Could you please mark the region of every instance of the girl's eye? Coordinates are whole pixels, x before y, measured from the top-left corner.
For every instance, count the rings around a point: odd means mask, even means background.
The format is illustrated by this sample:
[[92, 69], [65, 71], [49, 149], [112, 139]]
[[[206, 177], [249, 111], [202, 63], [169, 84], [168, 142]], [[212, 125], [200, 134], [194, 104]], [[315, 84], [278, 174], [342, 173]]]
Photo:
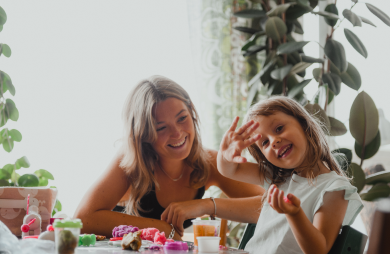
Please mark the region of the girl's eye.
[[165, 126], [163, 127], [161, 127], [156, 130], [159, 131], [160, 131], [166, 128]]
[[268, 140], [266, 140], [262, 142], [262, 146], [265, 146], [268, 142]]
[[188, 116], [184, 116], [179, 118], [179, 122], [180, 122], [184, 121], [187, 117]]
[[283, 128], [283, 126], [280, 126], [276, 128], [276, 132], [280, 132]]

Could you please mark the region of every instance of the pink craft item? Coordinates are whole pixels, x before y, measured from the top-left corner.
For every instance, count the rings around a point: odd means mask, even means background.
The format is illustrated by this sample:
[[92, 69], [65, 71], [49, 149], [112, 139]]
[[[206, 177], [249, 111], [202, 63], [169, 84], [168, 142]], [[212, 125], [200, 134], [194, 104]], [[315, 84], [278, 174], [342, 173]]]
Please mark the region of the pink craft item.
[[155, 228], [146, 228], [142, 229], [141, 239], [143, 240], [147, 240], [152, 241], [154, 242], [154, 238], [156, 233], [160, 231], [159, 230]]
[[154, 238], [154, 242], [155, 244], [159, 244], [164, 245], [166, 241], [165, 233], [164, 232], [158, 233], [160, 232], [156, 232]]
[[30, 229], [30, 225], [36, 221], [35, 217], [34, 219], [30, 220], [31, 221], [27, 224], [23, 224], [21, 227], [21, 231], [24, 232], [28, 232]]
[[168, 242], [164, 245], [164, 249], [167, 250], [183, 250], [187, 251], [188, 250], [188, 246], [186, 242], [182, 242], [178, 241], [176, 242]]
[[283, 199], [286, 203], [291, 204], [293, 203], [285, 196]]

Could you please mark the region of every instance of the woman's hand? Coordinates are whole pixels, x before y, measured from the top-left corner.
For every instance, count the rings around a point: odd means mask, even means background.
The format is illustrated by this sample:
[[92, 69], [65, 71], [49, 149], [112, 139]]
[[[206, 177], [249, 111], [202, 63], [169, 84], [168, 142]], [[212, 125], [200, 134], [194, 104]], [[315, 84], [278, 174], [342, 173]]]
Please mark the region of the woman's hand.
[[297, 214], [301, 208], [300, 206], [301, 202], [300, 201], [297, 197], [290, 193], [285, 197], [283, 191], [278, 189], [276, 185], [272, 184], [268, 192], [267, 200], [270, 205], [273, 209], [279, 213], [293, 215]]
[[182, 237], [184, 232], [183, 224], [185, 220], [202, 216], [206, 214], [212, 214], [213, 212], [214, 206], [213, 202], [209, 199], [199, 199], [195, 200], [180, 202], [172, 202], [164, 211], [161, 216], [161, 220], [165, 221], [169, 224], [173, 224], [176, 231]]
[[242, 151], [246, 148], [260, 139], [261, 135], [256, 135], [250, 138], [251, 134], [259, 127], [259, 123], [252, 120], [248, 122], [242, 126], [236, 131], [238, 120], [239, 122], [239, 117], [235, 117], [231, 126], [224, 135], [220, 145], [220, 152], [222, 156], [225, 161], [232, 163], [243, 163], [247, 162], [247, 159], [241, 155]]

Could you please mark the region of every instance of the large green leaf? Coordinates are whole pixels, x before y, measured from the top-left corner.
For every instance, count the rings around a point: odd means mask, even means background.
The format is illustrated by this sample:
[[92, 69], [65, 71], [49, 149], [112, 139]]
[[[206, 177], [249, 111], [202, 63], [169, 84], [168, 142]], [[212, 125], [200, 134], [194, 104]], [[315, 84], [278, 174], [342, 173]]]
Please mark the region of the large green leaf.
[[54, 180], [54, 178], [52, 174], [48, 171], [43, 169], [41, 169], [34, 172], [34, 173], [38, 178], [42, 178], [42, 177], [52, 180]]
[[265, 31], [268, 37], [272, 38], [273, 40], [280, 41], [287, 31], [287, 28], [285, 24], [281, 18], [277, 17], [271, 17], [266, 21]]
[[318, 4], [319, 0], [309, 0], [310, 4], [310, 7], [314, 9]]
[[290, 73], [293, 74], [299, 73], [305, 70], [312, 65], [312, 63], [300, 62], [296, 64], [295, 64], [293, 68], [291, 69]]
[[39, 178], [39, 184], [37, 185], [42, 186], [47, 186], [48, 184], [48, 179], [43, 177], [41, 178]]
[[372, 26], [376, 27], [376, 25], [374, 23], [367, 19], [361, 16], [360, 17], [362, 21], [363, 22]]
[[292, 65], [290, 64], [287, 65], [282, 67], [274, 70], [270, 74], [273, 79], [281, 81], [285, 78], [290, 71], [292, 67]]
[[246, 10], [239, 11], [234, 13], [234, 16], [238, 17], [251, 19], [256, 18], [260, 18], [266, 16], [266, 12], [262, 10], [254, 9], [244, 9]]
[[288, 54], [301, 49], [308, 43], [310, 42], [308, 41], [300, 41], [298, 42], [290, 42], [279, 45], [279, 46], [277, 49], [277, 53], [278, 55], [283, 54]]
[[365, 47], [359, 38], [353, 32], [346, 28], [344, 30], [345, 35], [347, 39], [357, 52], [360, 53], [363, 57], [367, 58], [368, 54], [366, 49]]
[[299, 21], [298, 20], [294, 20], [292, 21], [293, 23], [295, 28], [294, 31], [295, 33], [303, 35], [304, 33], [303, 28]]
[[250, 87], [258, 81], [259, 81], [262, 76], [266, 74], [267, 75], [269, 75], [272, 70], [277, 59], [275, 58], [273, 58], [267, 65], [262, 68], [260, 72], [255, 75], [248, 83], [249, 88]]
[[14, 165], [12, 164], [7, 164], [2, 168], [5, 170], [11, 174], [12, 174], [12, 173], [14, 169]]
[[329, 119], [325, 111], [317, 104], [307, 104], [304, 108], [314, 117], [320, 121], [324, 126], [328, 131], [331, 128]]
[[14, 141], [19, 142], [22, 140], [22, 136], [20, 132], [18, 130], [14, 129], [10, 130], [9, 129], [8, 133]]
[[[247, 108], [249, 109], [250, 106], [252, 106], [253, 102], [256, 102], [255, 98], [257, 97], [258, 93], [258, 86], [256, 85], [252, 85], [249, 90], [247, 98]], [[258, 82], [260, 82], [259, 79]]]
[[18, 181], [18, 185], [24, 187], [35, 187], [39, 186], [39, 180], [37, 176], [33, 174], [25, 174], [21, 176]]
[[263, 32], [259, 32], [252, 35], [251, 38], [250, 38], [246, 41], [244, 45], [241, 49], [243, 51], [245, 51], [250, 47], [256, 44], [256, 40], [261, 36], [265, 35], [265, 32], [261, 31]]
[[362, 159], [368, 159], [374, 156], [378, 151], [380, 147], [381, 143], [380, 131], [378, 131], [378, 133], [374, 139], [368, 144], [365, 146], [364, 151], [364, 156], [362, 156], [362, 150], [363, 152], [362, 146], [355, 142], [355, 151], [358, 157]]
[[3, 140], [2, 144], [5, 151], [9, 153], [13, 150], [14, 145], [14, 141], [11, 139], [7, 138]]
[[350, 63], [348, 63], [348, 67], [345, 73], [340, 74], [340, 79], [341, 77], [342, 82], [351, 88], [357, 91], [360, 89], [361, 85], [361, 77], [357, 69]]
[[261, 31], [261, 30], [248, 27], [237, 26], [232, 28], [238, 31], [250, 34], [252, 34], [252, 35]]
[[0, 187], [7, 186], [9, 186], [9, 182], [7, 180], [1, 179], [0, 180]]
[[330, 123], [331, 126], [330, 133], [331, 136], [341, 136], [347, 133], [347, 129], [344, 124], [340, 121], [332, 117], [328, 116]]
[[332, 39], [328, 39], [325, 45], [324, 50], [324, 51], [326, 55], [335, 65], [338, 69], [342, 72], [346, 71], [348, 63], [347, 63], [345, 51], [343, 45], [339, 42]]
[[243, 54], [244, 57], [252, 55], [264, 50], [268, 47], [264, 45], [252, 45], [254, 46], [250, 46], [247, 51]]
[[19, 117], [19, 112], [15, 105], [15, 104], [10, 98], [6, 99], [6, 103], [5, 107], [6, 111], [6, 115], [7, 113], [9, 118], [10, 119], [14, 121], [17, 121]]
[[348, 176], [353, 178], [352, 179], [351, 184], [356, 187], [358, 188], [357, 192], [360, 192], [363, 188], [365, 184], [365, 174], [361, 167], [357, 164], [355, 163], [351, 163], [348, 169]]
[[11, 178], [11, 173], [10, 173], [5, 169], [0, 169], [0, 179], [2, 179], [7, 180]]
[[286, 12], [286, 19], [289, 20], [293, 20], [297, 19], [306, 13], [310, 12], [314, 9], [311, 7], [306, 5], [302, 5], [298, 4], [297, 5], [291, 6]]
[[388, 15], [378, 8], [372, 5], [373, 4], [366, 3], [367, 8], [376, 16], [383, 21], [386, 25], [390, 26], [390, 17]]
[[352, 135], [359, 144], [363, 146], [370, 143], [376, 136], [378, 132], [379, 118], [379, 114], [374, 102], [370, 96], [363, 91], [358, 94], [353, 103], [350, 111], [349, 128]]
[[[338, 10], [335, 4], [330, 4], [326, 6], [325, 11], [331, 13], [332, 13], [338, 16]], [[338, 20], [336, 19], [332, 19], [325, 17], [324, 18], [325, 22], [330, 26], [334, 27], [336, 24]]]
[[19, 167], [28, 168], [30, 167], [30, 163], [26, 156], [24, 156], [20, 158], [16, 161], [15, 166]]
[[348, 164], [351, 164], [352, 160], [352, 150], [345, 148], [338, 148], [340, 149], [336, 149], [333, 151], [331, 152], [343, 153], [346, 157]]
[[318, 80], [320, 80], [322, 76], [321, 75], [321, 68], [315, 68], [314, 70], [313, 68], [312, 74], [314, 79], [318, 82], [320, 81]]
[[12, 81], [9, 75], [6, 73], [2, 71], [0, 71], [0, 78], [2, 79], [3, 83], [3, 93], [4, 93], [8, 90], [14, 97], [15, 93], [15, 89], [13, 85]]
[[313, 12], [311, 13], [316, 14], [324, 17], [324, 18], [336, 20], [336, 22], [339, 18], [339, 16], [333, 13], [325, 11], [316, 11], [318, 12]]
[[307, 56], [304, 54], [300, 54], [301, 58], [303, 62], [312, 63], [324, 63], [324, 59], [318, 58], [312, 58], [314, 57]]
[[297, 4], [293, 2], [291, 2], [289, 3], [277, 5], [269, 11], [266, 14], [271, 17], [272, 16], [277, 16], [281, 15], [281, 14], [286, 12], [287, 9], [291, 6]]
[[306, 79], [308, 80], [303, 80], [299, 85], [295, 86], [291, 89], [289, 89], [288, 93], [288, 97], [291, 98], [293, 98], [303, 91], [304, 87], [308, 84], [310, 83], [311, 79]]
[[282, 94], [283, 90], [283, 82], [275, 80], [273, 81], [272, 81], [268, 87], [267, 95], [271, 96], [272, 95], [278, 95]]
[[362, 26], [360, 17], [350, 10], [349, 9], [345, 9], [343, 12], [343, 16], [352, 23], [353, 26], [357, 26], [361, 27]]
[[335, 95], [338, 95], [340, 92], [341, 88], [341, 84], [342, 80], [341, 79], [338, 75], [331, 73], [325, 73], [324, 75], [323, 73], [322, 79], [323, 83], [328, 85], [329, 89], [333, 91]]
[[330, 72], [335, 74], [339, 76], [341, 75], [341, 72], [340, 71], [333, 62], [329, 60]]
[[1, 50], [1, 52], [4, 56], [9, 57], [11, 56], [11, 48], [6, 44], [0, 44]]
[[0, 25], [2, 25], [2, 26], [6, 23], [7, 19], [7, 17], [6, 13], [2, 7], [0, 7]]
[[342, 170], [346, 172], [349, 167], [349, 163], [348, 165], [347, 159], [345, 155], [346, 154], [340, 153], [332, 153], [332, 154]]
[[387, 184], [381, 183], [377, 183], [379, 184], [376, 184], [370, 189], [366, 192], [360, 194], [361, 199], [365, 200], [366, 201], [373, 201], [381, 198], [385, 198], [389, 197], [390, 193], [390, 188]]
[[390, 171], [381, 171], [367, 176], [366, 180], [366, 184], [371, 185], [373, 185], [379, 183], [383, 183], [387, 184], [390, 183]]
[[52, 217], [53, 217], [55, 213], [62, 211], [62, 205], [58, 199], [57, 199], [52, 213]]

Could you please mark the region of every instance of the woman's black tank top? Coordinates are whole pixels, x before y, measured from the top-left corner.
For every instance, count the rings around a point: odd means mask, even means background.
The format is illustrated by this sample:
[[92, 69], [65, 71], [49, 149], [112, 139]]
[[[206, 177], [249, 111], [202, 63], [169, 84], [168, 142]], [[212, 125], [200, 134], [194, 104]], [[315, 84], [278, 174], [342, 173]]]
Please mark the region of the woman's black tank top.
[[[146, 212], [139, 211], [139, 214], [143, 217], [156, 219], [160, 220], [161, 216], [165, 209], [159, 203], [156, 196], [155, 187], [153, 186], [151, 191], [146, 194], [141, 198], [140, 203], [141, 208]], [[199, 188], [197, 193], [194, 199], [202, 199], [203, 196], [205, 192], [205, 188], [204, 186], [200, 188]], [[189, 220], [184, 221], [183, 226], [185, 228], [187, 228], [192, 225], [191, 219], [187, 219]], [[123, 212], [124, 208], [125, 207], [116, 206], [113, 211], [116, 211]]]

